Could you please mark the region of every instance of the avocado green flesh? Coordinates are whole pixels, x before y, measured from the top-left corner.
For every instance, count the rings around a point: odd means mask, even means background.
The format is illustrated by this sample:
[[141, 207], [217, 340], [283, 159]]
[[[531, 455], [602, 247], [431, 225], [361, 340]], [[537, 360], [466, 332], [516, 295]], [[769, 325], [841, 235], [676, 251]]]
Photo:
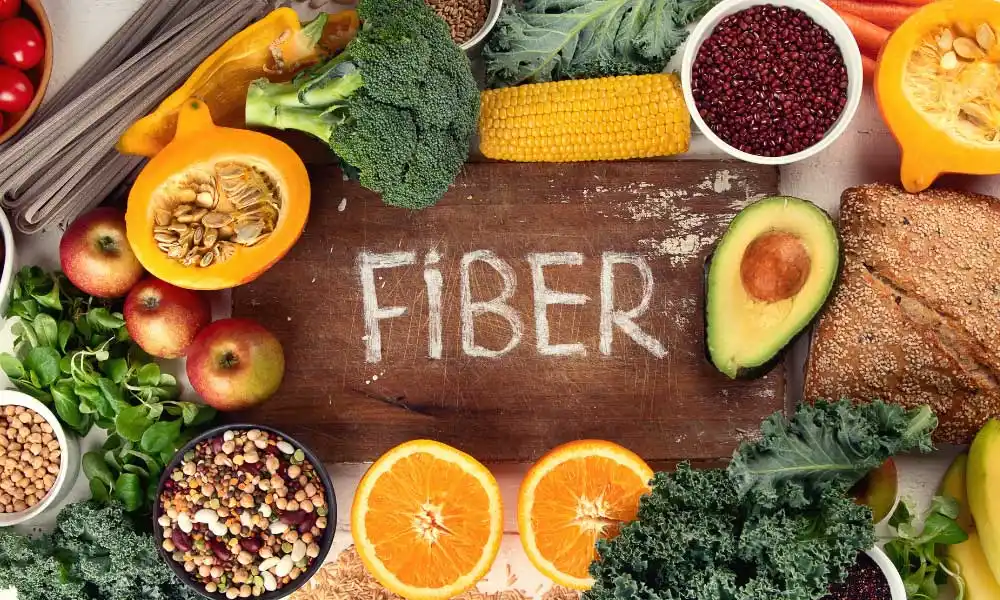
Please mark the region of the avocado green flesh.
[[[743, 370], [761, 366], [777, 356], [812, 321], [824, 304], [836, 280], [840, 259], [840, 245], [835, 227], [823, 211], [808, 201], [789, 197], [772, 197], [760, 201], [748, 207], [738, 214], [719, 243], [711, 260], [707, 276], [706, 321], [706, 336], [709, 354], [716, 367], [725, 374], [734, 378]], [[746, 248], [760, 236], [771, 232], [786, 232], [794, 235], [802, 242], [810, 259], [809, 273], [801, 289], [790, 298], [770, 303], [757, 300], [746, 292], [741, 277], [741, 265]]]

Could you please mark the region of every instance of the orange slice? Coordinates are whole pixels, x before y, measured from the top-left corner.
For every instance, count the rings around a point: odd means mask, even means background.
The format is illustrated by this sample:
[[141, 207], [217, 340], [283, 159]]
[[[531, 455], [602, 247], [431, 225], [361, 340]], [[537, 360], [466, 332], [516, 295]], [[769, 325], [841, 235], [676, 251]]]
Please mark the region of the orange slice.
[[551, 451], [533, 466], [521, 485], [518, 506], [518, 523], [521, 540], [527, 555], [535, 567], [558, 584], [580, 590], [588, 590], [594, 583], [587, 570], [597, 555], [595, 546], [597, 539], [614, 537], [620, 531], [621, 525], [637, 518], [640, 497], [649, 492], [649, 483], [654, 474], [651, 468], [636, 454], [614, 443], [594, 440], [584, 440], [563, 445]]
[[369, 573], [387, 589], [409, 600], [444, 600], [460, 594], [475, 586], [488, 572], [498, 553], [503, 533], [501, 494], [496, 480], [486, 468], [469, 455], [441, 443], [425, 440], [417, 440], [400, 445], [379, 458], [362, 478], [355, 495], [351, 518], [353, 538], [361, 559]]

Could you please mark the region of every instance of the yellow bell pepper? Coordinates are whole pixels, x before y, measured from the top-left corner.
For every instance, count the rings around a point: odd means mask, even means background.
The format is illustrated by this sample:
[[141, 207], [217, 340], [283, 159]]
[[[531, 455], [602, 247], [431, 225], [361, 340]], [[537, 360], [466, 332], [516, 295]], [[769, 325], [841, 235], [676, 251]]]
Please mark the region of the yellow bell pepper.
[[265, 76], [274, 81], [289, 80], [297, 71], [343, 49], [353, 39], [359, 26], [358, 14], [352, 10], [329, 15], [322, 14], [304, 27], [292, 8], [279, 8], [233, 37], [200, 64], [183, 86], [163, 101], [154, 112], [133, 124], [121, 137], [117, 146], [120, 153], [152, 157], [166, 147], [175, 136], [179, 111], [190, 98], [198, 98], [206, 104], [220, 126], [243, 127], [246, 92], [252, 81]]

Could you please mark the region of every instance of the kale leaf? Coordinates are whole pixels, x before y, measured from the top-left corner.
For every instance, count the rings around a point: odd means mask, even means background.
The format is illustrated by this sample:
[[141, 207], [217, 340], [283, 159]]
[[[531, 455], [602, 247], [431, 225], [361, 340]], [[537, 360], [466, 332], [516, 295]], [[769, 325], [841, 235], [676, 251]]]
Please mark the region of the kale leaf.
[[91, 501], [69, 505], [59, 513], [55, 532], [35, 540], [0, 528], [0, 589], [15, 587], [20, 600], [195, 600], [200, 597], [180, 582], [158, 555], [156, 543], [150, 534], [139, 532], [121, 505], [113, 504], [104, 506]]
[[875, 536], [870, 509], [855, 503], [846, 492], [859, 478], [893, 454], [916, 449], [928, 450], [936, 419], [927, 407], [909, 411], [879, 402], [857, 405], [845, 401], [801, 406], [789, 421], [778, 413], [765, 421], [760, 439], [740, 446], [729, 469], [696, 470], [682, 463], [674, 473], [657, 473], [652, 483], [652, 491], [640, 501], [638, 519], [624, 526], [618, 537], [598, 542], [599, 559], [591, 565], [594, 587], [583, 595], [585, 600], [814, 600], [827, 594], [830, 584], [843, 581], [859, 552], [874, 545]]
[[677, 49], [687, 36], [685, 27], [705, 14], [718, 0], [526, 0], [520, 9], [507, 5], [483, 53], [490, 87], [508, 86], [528, 82], [541, 82], [565, 79], [653, 73], [662, 72]]

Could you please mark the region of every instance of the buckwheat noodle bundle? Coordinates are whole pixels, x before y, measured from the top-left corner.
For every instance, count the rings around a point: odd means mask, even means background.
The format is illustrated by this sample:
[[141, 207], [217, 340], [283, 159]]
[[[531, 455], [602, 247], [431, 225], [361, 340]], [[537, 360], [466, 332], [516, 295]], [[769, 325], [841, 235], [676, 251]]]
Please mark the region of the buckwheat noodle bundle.
[[66, 222], [100, 202], [138, 170], [145, 159], [117, 154], [117, 139], [136, 120], [152, 111], [167, 95], [180, 86], [197, 65], [233, 35], [261, 17], [270, 7], [267, 0], [147, 0], [120, 30], [44, 105], [27, 130], [0, 148], [0, 203], [11, 212], [18, 231], [31, 234], [59, 222]]

